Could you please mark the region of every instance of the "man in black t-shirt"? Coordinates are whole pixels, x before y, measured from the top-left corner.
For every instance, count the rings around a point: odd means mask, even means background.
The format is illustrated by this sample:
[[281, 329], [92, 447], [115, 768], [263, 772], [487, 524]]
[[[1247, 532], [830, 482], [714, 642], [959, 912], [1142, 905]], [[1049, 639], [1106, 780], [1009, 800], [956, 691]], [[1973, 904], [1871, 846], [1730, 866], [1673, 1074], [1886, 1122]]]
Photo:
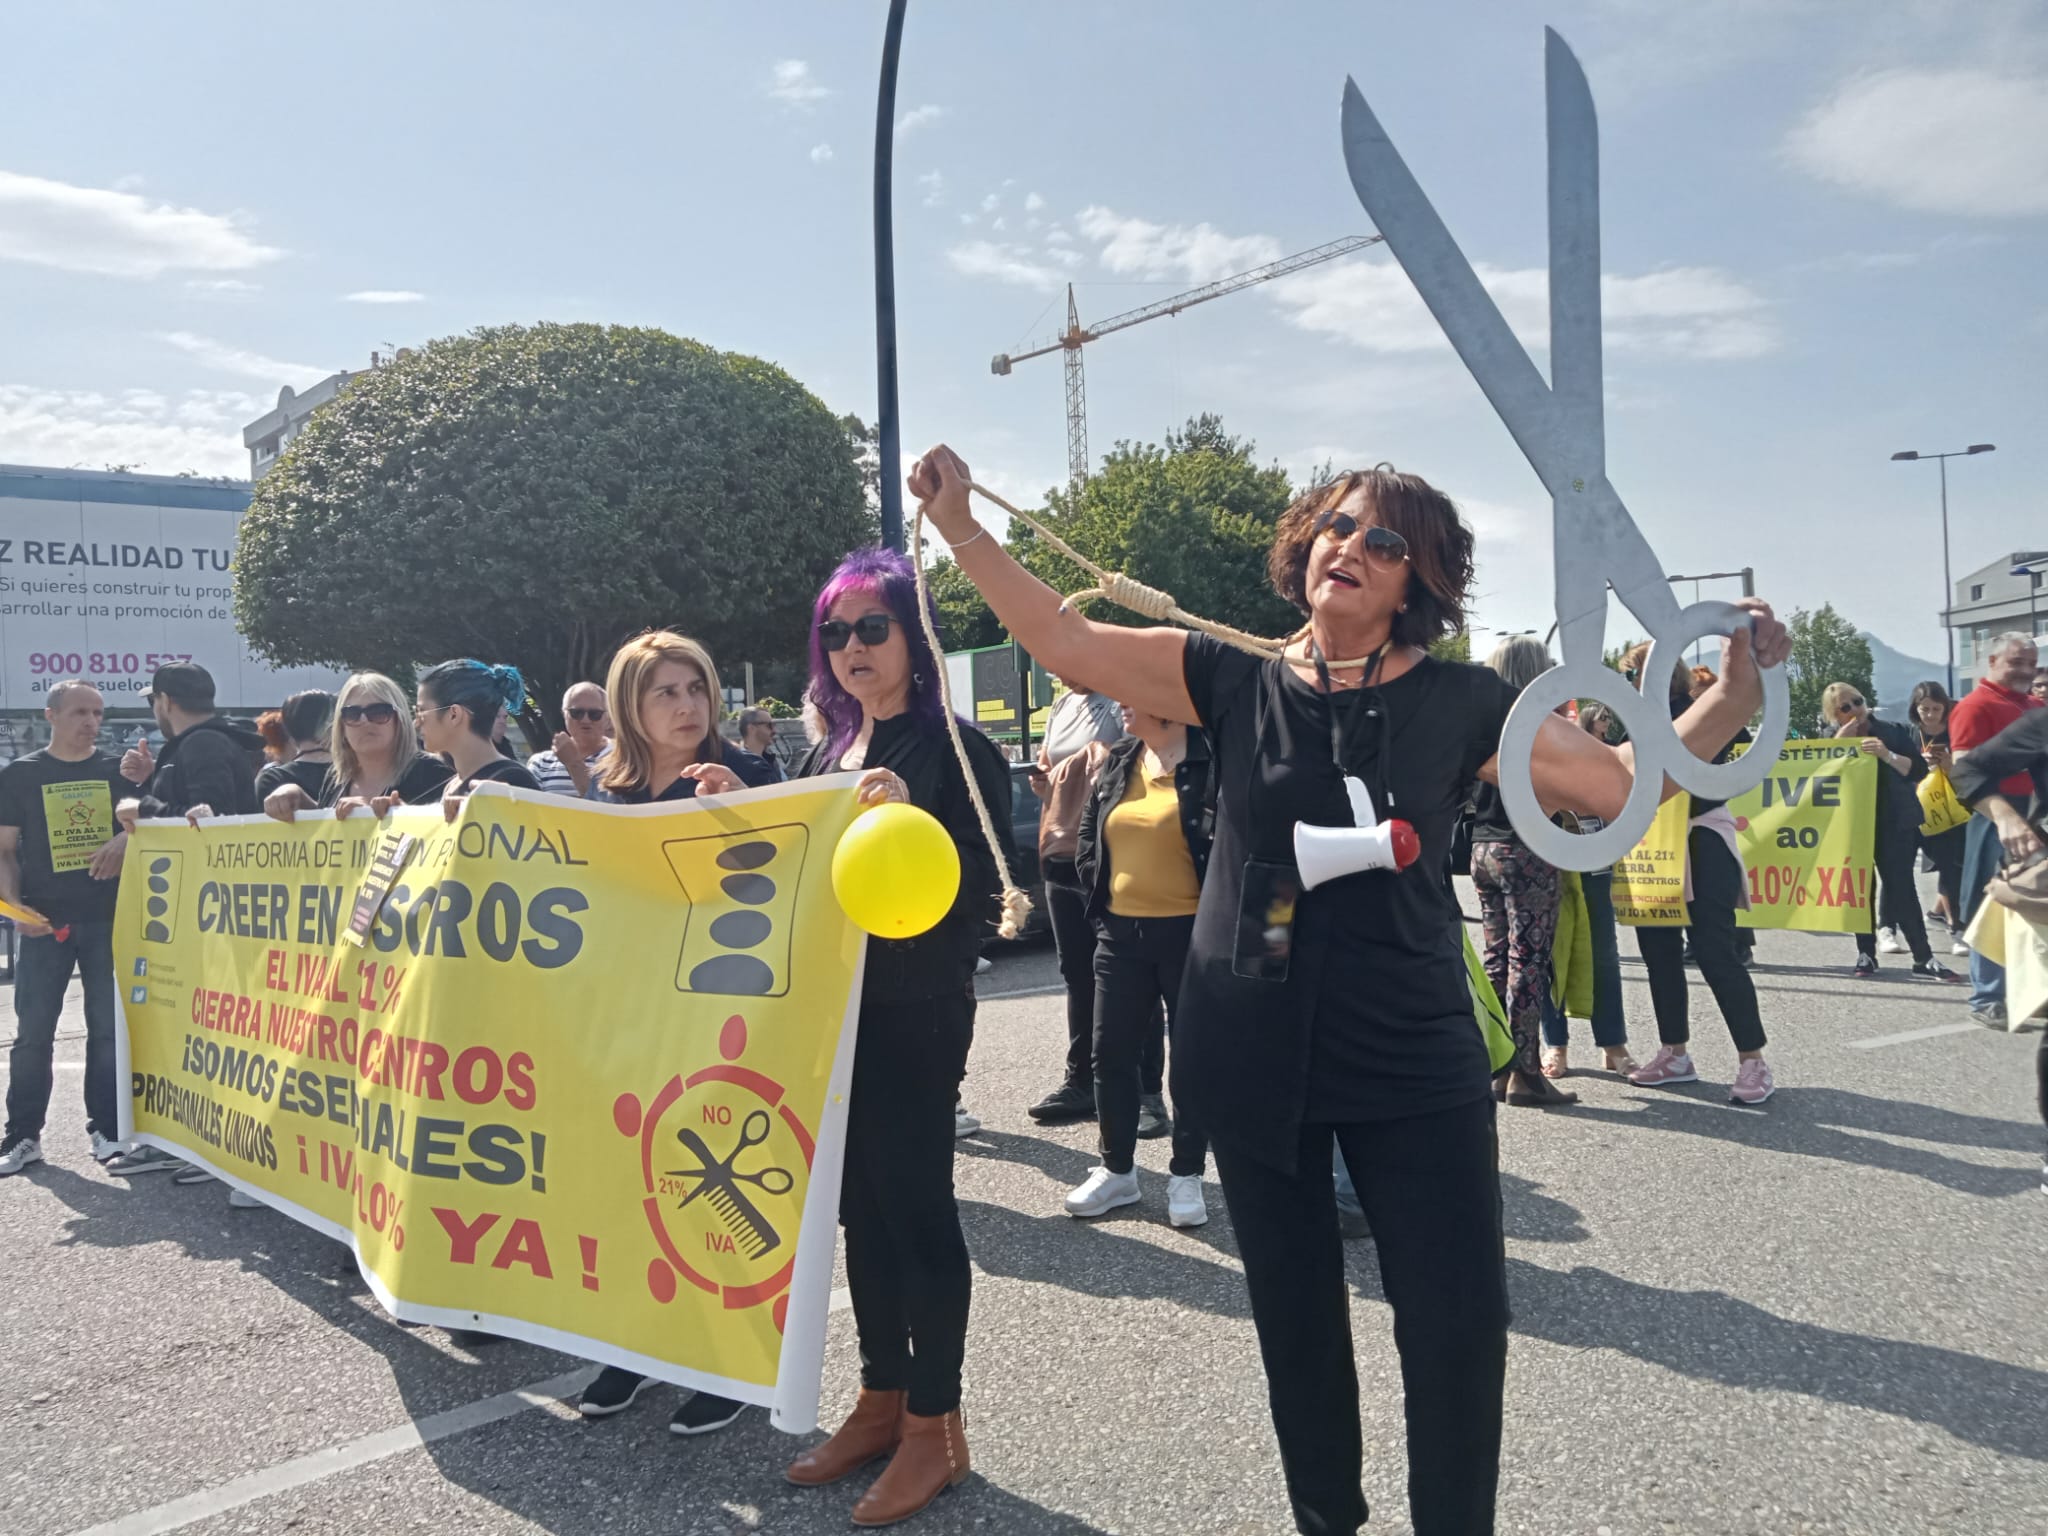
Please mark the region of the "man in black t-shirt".
[[0, 898], [41, 915], [42, 923], [15, 918], [22, 939], [13, 982], [18, 1031], [10, 1053], [4, 1136], [0, 1136], [0, 1176], [11, 1175], [42, 1159], [41, 1137], [53, 1084], [53, 1043], [65, 993], [75, 968], [82, 977], [87, 1031], [84, 1094], [94, 1158], [103, 1162], [127, 1150], [117, 1141], [116, 1002], [112, 936], [118, 877], [127, 837], [115, 827], [114, 806], [133, 791], [116, 758], [95, 747], [105, 710], [100, 692], [84, 682], [66, 681], [51, 688], [45, 713], [53, 731], [50, 745], [0, 769]]

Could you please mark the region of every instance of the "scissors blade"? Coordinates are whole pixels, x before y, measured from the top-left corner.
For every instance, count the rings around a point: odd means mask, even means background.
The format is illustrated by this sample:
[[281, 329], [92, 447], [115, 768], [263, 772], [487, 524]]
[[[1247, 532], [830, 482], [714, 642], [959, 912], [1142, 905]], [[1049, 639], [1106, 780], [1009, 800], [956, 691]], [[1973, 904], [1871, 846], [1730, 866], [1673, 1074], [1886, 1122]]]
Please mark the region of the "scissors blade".
[[1546, 92], [1548, 171], [1549, 278], [1551, 394], [1554, 411], [1574, 445], [1573, 479], [1592, 480], [1604, 472], [1604, 424], [1600, 273], [1599, 153], [1597, 116], [1586, 77], [1571, 49], [1555, 31], [1546, 27]]
[[1353, 81], [1347, 78], [1342, 111], [1342, 131], [1347, 168], [1357, 196], [1425, 303], [1552, 495], [1569, 488], [1570, 475], [1559, 452], [1558, 419], [1548, 386], [1495, 305]]

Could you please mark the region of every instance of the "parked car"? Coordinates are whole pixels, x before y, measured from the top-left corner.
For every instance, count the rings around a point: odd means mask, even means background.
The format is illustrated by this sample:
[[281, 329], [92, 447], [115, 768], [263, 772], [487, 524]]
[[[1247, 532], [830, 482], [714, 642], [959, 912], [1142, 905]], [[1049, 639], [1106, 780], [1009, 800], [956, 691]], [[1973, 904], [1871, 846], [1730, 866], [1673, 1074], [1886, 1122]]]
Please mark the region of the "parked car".
[[1012, 875], [1016, 883], [1031, 898], [1032, 906], [1023, 938], [1050, 934], [1050, 923], [1037, 853], [1042, 805], [1029, 783], [1030, 765], [1011, 764], [1013, 844], [1017, 853]]

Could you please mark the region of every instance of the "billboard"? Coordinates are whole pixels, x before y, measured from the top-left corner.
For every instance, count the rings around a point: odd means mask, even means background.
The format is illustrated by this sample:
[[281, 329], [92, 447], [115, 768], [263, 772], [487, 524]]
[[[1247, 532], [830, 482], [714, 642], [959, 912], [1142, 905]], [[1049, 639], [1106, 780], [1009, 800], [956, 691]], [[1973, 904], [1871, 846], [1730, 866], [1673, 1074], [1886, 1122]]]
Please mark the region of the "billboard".
[[39, 713], [51, 683], [79, 677], [100, 688], [111, 708], [137, 708], [157, 665], [186, 660], [205, 667], [215, 680], [219, 708], [241, 714], [273, 707], [294, 690], [335, 686], [340, 675], [323, 668], [274, 668], [247, 648], [233, 620], [231, 563], [239, 524], [252, 490], [242, 482], [0, 465], [0, 712]]

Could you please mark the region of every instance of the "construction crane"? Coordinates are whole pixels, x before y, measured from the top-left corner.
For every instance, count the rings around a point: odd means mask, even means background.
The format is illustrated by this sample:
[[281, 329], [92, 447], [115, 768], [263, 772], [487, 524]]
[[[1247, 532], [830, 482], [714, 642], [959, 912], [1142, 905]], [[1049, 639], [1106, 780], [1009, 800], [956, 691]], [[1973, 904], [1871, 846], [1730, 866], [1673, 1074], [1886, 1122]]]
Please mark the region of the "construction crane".
[[1056, 351], [1064, 351], [1070, 483], [1076, 492], [1088, 479], [1090, 461], [1087, 436], [1085, 382], [1081, 352], [1084, 344], [1149, 320], [1177, 314], [1186, 309], [1260, 283], [1343, 257], [1382, 241], [1384, 237], [1376, 234], [1343, 238], [1135, 309], [1086, 328], [1080, 324], [1072, 284], [1067, 289], [1067, 328], [1059, 336], [1026, 351], [994, 356], [990, 367], [996, 376], [1008, 376], [1015, 364]]

